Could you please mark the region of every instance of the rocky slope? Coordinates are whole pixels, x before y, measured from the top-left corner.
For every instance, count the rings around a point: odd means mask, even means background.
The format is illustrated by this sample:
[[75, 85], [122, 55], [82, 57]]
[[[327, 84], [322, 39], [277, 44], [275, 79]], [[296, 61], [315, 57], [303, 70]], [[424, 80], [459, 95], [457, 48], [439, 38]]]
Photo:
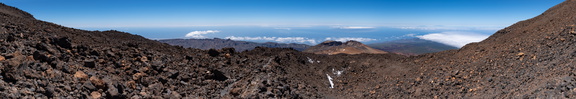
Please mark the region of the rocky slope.
[[[404, 57], [396, 55], [367, 55], [373, 57], [338, 55], [330, 56], [302, 53], [292, 49], [276, 49], [259, 47], [254, 50], [238, 53], [233, 49], [205, 50], [194, 49], [172, 46], [135, 35], [116, 31], [87, 31], [64, 27], [59, 25], [30, 18], [0, 12], [0, 97], [5, 98], [331, 98], [340, 94], [339, 90], [333, 90], [325, 77], [332, 76], [336, 88], [342, 84], [354, 86], [369, 80], [368, 76], [357, 77], [353, 76], [341, 76], [341, 74], [362, 75], [373, 75], [363, 69], [388, 67], [388, 64], [376, 64], [372, 67], [372, 62], [394, 62]], [[2, 9], [9, 12], [26, 13], [16, 9]], [[0, 3], [1, 8], [13, 8]], [[360, 60], [353, 62], [348, 62], [351, 60]]]
[[240, 52], [242, 51], [251, 50], [257, 47], [281, 48], [292, 48], [299, 51], [302, 51], [310, 47], [309, 45], [301, 44], [289, 43], [291, 44], [275, 43], [271, 42], [261, 43], [251, 42], [241, 41], [237, 41], [226, 39], [220, 39], [216, 38], [214, 39], [171, 39], [157, 40], [160, 42], [166, 43], [172, 45], [178, 46], [182, 46], [188, 48], [194, 48], [207, 50], [210, 49], [234, 48], [238, 51]]
[[[256, 56], [236, 54], [233, 49], [211, 50], [188, 49], [172, 46], [131, 34], [114, 31], [87, 31], [69, 28], [38, 20], [15, 15], [11, 13], [25, 13], [15, 9], [4, 9], [0, 14], [0, 98], [24, 98], [28, 97], [45, 98], [179, 98], [186, 97], [190, 98], [201, 97], [207, 98], [226, 97], [240, 97], [244, 98], [257, 97], [290, 97], [294, 98], [311, 97], [322, 97], [310, 89], [299, 89], [296, 83], [290, 82], [282, 75], [287, 73], [272, 68], [281, 68], [274, 62], [281, 60], [274, 56]], [[1, 8], [13, 8], [0, 3]], [[290, 50], [280, 50], [287, 52], [294, 52]]]
[[29, 14], [0, 3], [0, 79], [0, 97], [5, 98], [347, 98], [526, 98], [574, 98], [576, 94], [576, 75], [575, 71], [576, 33], [576, 0], [567, 0], [534, 18], [520, 22], [501, 30], [482, 42], [467, 45], [460, 49], [409, 57], [390, 53], [386, 54], [324, 55], [302, 53], [292, 49], [265, 48], [259, 47], [253, 50], [238, 53], [233, 49], [205, 50], [177, 47], [144, 38], [140, 36], [114, 31], [87, 31], [69, 28], [23, 16]]
[[[407, 76], [403, 83], [398, 82], [396, 93], [388, 93], [392, 97], [427, 97], [450, 98], [574, 98], [576, 91], [574, 85], [576, 84], [575, 71], [575, 62], [574, 55], [576, 55], [576, 36], [574, 31], [576, 27], [576, 0], [568, 0], [555, 6], [538, 16], [515, 24], [499, 31], [482, 42], [467, 45], [460, 49], [430, 54], [414, 57], [413, 61], [420, 69], [416, 70], [417, 75]], [[386, 92], [391, 91], [388, 89], [381, 92]], [[404, 96], [397, 93], [406, 93]]]
[[319, 54], [329, 54], [327, 55], [339, 54], [343, 53], [344, 54], [359, 54], [364, 53], [379, 54], [383, 54], [387, 53], [387, 52], [372, 48], [359, 42], [355, 41], [349, 41], [342, 43], [344, 42], [336, 41], [326, 41], [314, 46], [313, 46], [303, 51], [304, 52]]

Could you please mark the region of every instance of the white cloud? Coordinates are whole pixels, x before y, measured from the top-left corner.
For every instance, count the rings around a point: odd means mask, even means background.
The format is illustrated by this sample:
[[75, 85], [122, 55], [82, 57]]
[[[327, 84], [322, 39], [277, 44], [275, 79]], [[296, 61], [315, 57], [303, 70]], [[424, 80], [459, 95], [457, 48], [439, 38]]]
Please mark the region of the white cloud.
[[405, 34], [407, 35], [403, 35], [403, 37], [413, 37], [417, 35], [415, 34]]
[[202, 35], [206, 34], [215, 33], [221, 32], [217, 30], [208, 30], [206, 31], [194, 31], [189, 33], [185, 35], [185, 37], [198, 38], [206, 38], [206, 37]]
[[420, 36], [415, 36], [422, 39], [434, 41], [445, 44], [457, 47], [462, 47], [467, 44], [473, 42], [478, 42], [483, 40], [487, 38], [490, 35], [485, 35], [476, 33], [468, 32], [458, 32], [450, 31], [452, 32], [449, 32], [433, 33]]
[[244, 37], [228, 36], [230, 37], [225, 37], [226, 39], [237, 40], [246, 40], [255, 41], [259, 40], [266, 41], [273, 41], [281, 43], [299, 43], [312, 44], [316, 44], [317, 42], [316, 40], [304, 37], [265, 37], [267, 36], [261, 37]]
[[406, 26], [394, 27], [396, 28], [403, 29], [420, 30], [498, 30], [503, 28], [503, 26], [447, 26], [437, 25], [431, 26], [426, 25], [422, 26]]
[[275, 28], [273, 29], [284, 30], [291, 30], [291, 28]]
[[280, 37], [275, 40], [275, 41], [279, 42], [294, 43], [294, 42], [297, 43], [304, 43], [315, 44], [317, 43], [316, 40], [303, 37]]
[[372, 29], [375, 27], [368, 27], [354, 26], [348, 26], [344, 27], [337, 27], [335, 28], [342, 29]]
[[346, 37], [336, 38], [328, 37], [324, 40], [328, 40], [339, 41], [344, 42], [352, 40], [361, 42], [365, 42], [374, 41], [378, 39], [366, 38], [358, 38], [350, 37]]
[[226, 37], [226, 39], [237, 40], [261, 40], [272, 41], [276, 39], [278, 37], [265, 37], [267, 36], [261, 37], [243, 37], [229, 36], [230, 37]]

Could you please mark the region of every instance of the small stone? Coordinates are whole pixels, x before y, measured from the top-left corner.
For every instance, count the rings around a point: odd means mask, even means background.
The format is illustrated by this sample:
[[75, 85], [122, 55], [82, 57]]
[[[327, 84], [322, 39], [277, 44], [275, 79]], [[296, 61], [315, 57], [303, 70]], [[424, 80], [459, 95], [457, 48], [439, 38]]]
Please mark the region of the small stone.
[[143, 67], [138, 70], [141, 72], [148, 72], [146, 71], [150, 70], [150, 67]]
[[83, 64], [87, 67], [92, 68], [96, 67], [96, 63], [94, 59], [88, 59], [90, 60], [85, 60], [84, 63], [86, 64]]
[[128, 86], [130, 88], [134, 89], [138, 86], [136, 86], [136, 82], [134, 81], [128, 81], [127, 83], [126, 81], [126, 86]]
[[219, 55], [220, 55], [220, 51], [219, 53], [218, 51], [214, 49], [210, 49], [208, 52], [209, 55], [213, 57], [215, 57]]
[[143, 91], [139, 93], [141, 95], [145, 97], [149, 97], [147, 93]]
[[104, 89], [106, 87], [105, 82], [97, 77], [93, 76], [92, 77], [91, 76], [89, 80], [90, 80], [96, 87], [100, 89]]
[[142, 99], [142, 97], [138, 95], [134, 95], [129, 99]]
[[242, 93], [242, 88], [232, 88], [234, 89], [230, 90], [230, 94], [234, 95], [235, 96], [240, 95], [241, 91]]
[[0, 57], [0, 61], [6, 60], [5, 59], [5, 57], [1, 56]]
[[91, 97], [94, 99], [102, 98], [101, 97], [101, 93], [97, 92], [98, 91], [94, 91], [91, 93]]
[[54, 43], [59, 46], [63, 48], [67, 48], [68, 49], [72, 48], [72, 45], [70, 40], [66, 37], [62, 38], [53, 38], [52, 42], [53, 40], [54, 42], [52, 43]]
[[146, 56], [142, 56], [140, 59], [140, 61], [144, 62], [148, 62], [148, 58]]
[[421, 81], [423, 80], [419, 77], [414, 80], [416, 81]]
[[147, 74], [141, 73], [137, 73], [133, 75], [133, 80], [135, 80], [139, 79]]
[[231, 54], [230, 53], [226, 53], [225, 56], [227, 58], [231, 58]]
[[521, 56], [525, 55], [525, 53], [521, 52], [517, 54], [517, 56]]
[[55, 90], [55, 86], [51, 85], [47, 85], [49, 86], [45, 87], [45, 91], [44, 95], [45, 95], [49, 97], [50, 97], [54, 96]]
[[182, 97], [178, 92], [174, 91], [172, 91], [170, 96], [168, 97], [171, 99], [181, 99]]
[[25, 60], [26, 58], [27, 57], [22, 55], [18, 52], [14, 52], [12, 56], [13, 58], [10, 59], [6, 61], [8, 61], [8, 65], [14, 66], [18, 66], [21, 65]]
[[108, 90], [107, 91], [108, 95], [112, 96], [113, 97], [118, 97], [120, 95], [117, 88], [113, 85], [112, 84], [108, 84]]
[[82, 79], [88, 79], [88, 75], [86, 74], [82, 71], [77, 71], [74, 75], [74, 77]]
[[85, 82], [82, 86], [87, 89], [92, 90], [96, 90], [96, 88], [93, 84], [89, 82]]
[[65, 85], [64, 88], [65, 90], [70, 91], [72, 90], [72, 87], [68, 85]]
[[29, 61], [35, 61], [34, 57], [32, 56], [26, 56], [26, 60]]
[[158, 93], [160, 90], [161, 92], [164, 87], [161, 83], [155, 83], [150, 85], [149, 85], [147, 89], [150, 89], [152, 93], [153, 92]]

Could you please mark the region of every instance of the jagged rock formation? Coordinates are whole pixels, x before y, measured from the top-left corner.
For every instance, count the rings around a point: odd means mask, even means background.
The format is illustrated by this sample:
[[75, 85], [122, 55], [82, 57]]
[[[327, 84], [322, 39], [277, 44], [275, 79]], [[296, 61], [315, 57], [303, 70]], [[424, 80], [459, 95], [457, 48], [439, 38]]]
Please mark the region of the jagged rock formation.
[[335, 41], [326, 41], [314, 46], [313, 46], [303, 51], [304, 52], [319, 54], [326, 54], [330, 55], [343, 53], [344, 54], [358, 54], [362, 53], [379, 54], [383, 54], [387, 53], [387, 52], [372, 48], [359, 42], [355, 41], [348, 41], [344, 43], [343, 42]]
[[157, 40], [160, 42], [166, 43], [172, 45], [178, 46], [182, 46], [188, 48], [194, 48], [206, 50], [211, 49], [233, 48], [240, 52], [242, 51], [251, 50], [257, 47], [281, 48], [292, 48], [299, 51], [302, 51], [310, 47], [309, 45], [301, 44], [289, 43], [291, 44], [277, 43], [270, 42], [262, 43], [251, 42], [241, 41], [236, 41], [228, 39], [220, 39], [217, 38], [213, 39], [171, 39]]

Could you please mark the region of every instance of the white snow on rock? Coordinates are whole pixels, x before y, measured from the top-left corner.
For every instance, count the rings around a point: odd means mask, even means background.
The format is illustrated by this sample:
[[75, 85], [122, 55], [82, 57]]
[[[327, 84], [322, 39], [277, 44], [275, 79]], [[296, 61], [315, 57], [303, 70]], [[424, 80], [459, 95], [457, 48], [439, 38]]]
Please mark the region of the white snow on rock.
[[328, 88], [334, 88], [334, 84], [332, 80], [334, 80], [327, 74], [326, 73], [329, 83], [330, 83], [330, 87]]
[[313, 63], [314, 63], [314, 60], [308, 57], [307, 56], [308, 62]]
[[343, 70], [336, 70], [333, 68], [332, 70], [333, 74], [337, 76], [338, 77], [345, 71]]

